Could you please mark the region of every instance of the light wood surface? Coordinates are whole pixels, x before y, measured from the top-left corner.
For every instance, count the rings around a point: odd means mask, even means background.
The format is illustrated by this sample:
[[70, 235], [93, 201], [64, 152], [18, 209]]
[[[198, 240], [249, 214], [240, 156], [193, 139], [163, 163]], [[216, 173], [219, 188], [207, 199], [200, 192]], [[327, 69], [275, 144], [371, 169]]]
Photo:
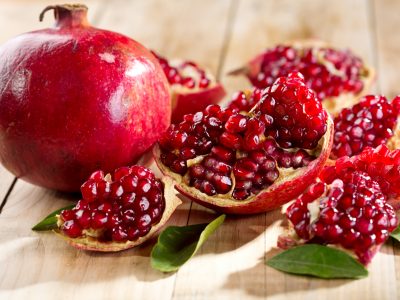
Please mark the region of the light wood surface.
[[[100, 254], [78, 251], [70, 247], [50, 233], [35, 233], [29, 229], [46, 214], [75, 200], [71, 196], [43, 189], [16, 179], [0, 166], [0, 200], [3, 204], [0, 219], [0, 299], [272, 299], [400, 299], [400, 271], [399, 244], [386, 244], [369, 267], [370, 276], [361, 280], [321, 280], [284, 274], [266, 266], [263, 261], [276, 253], [276, 239], [281, 229], [279, 211], [247, 217], [229, 217], [219, 230], [210, 238], [197, 255], [176, 273], [164, 274], [151, 269], [148, 258], [155, 239], [140, 247], [119, 253]], [[251, 0], [143, 0], [139, 1], [107, 0], [99, 1], [84, 1], [90, 8], [89, 18], [95, 26], [120, 32], [133, 38], [169, 57], [178, 57], [192, 59], [209, 68], [224, 84], [230, 94], [249, 85], [243, 78], [233, 78], [225, 74], [241, 65], [266, 47], [294, 39], [319, 38], [338, 46], [351, 48], [377, 69], [379, 75], [374, 89], [391, 97], [400, 92], [399, 81], [400, 60], [399, 55], [400, 40], [398, 35], [400, 2], [395, 0], [329, 0], [273, 1]], [[49, 13], [42, 24], [37, 21], [41, 9], [53, 1], [0, 0], [0, 43], [19, 33], [52, 25], [52, 17]], [[180, 225], [208, 222], [216, 216], [213, 212], [185, 200], [168, 223]]]

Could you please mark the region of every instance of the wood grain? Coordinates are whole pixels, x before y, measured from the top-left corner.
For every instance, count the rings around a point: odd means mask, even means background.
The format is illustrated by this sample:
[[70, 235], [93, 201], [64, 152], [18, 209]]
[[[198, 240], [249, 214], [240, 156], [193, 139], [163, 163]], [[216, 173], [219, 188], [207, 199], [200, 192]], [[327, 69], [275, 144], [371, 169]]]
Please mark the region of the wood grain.
[[[204, 244], [197, 255], [176, 273], [164, 274], [150, 268], [149, 255], [155, 239], [136, 249], [112, 254], [100, 254], [78, 251], [70, 247], [50, 233], [34, 233], [29, 229], [46, 214], [78, 199], [73, 196], [43, 189], [18, 180], [9, 195], [0, 217], [0, 299], [131, 299], [354, 299], [397, 299], [400, 294], [400, 264], [398, 243], [385, 245], [369, 267], [370, 276], [361, 280], [324, 280], [288, 275], [265, 266], [264, 261], [277, 253], [276, 240], [281, 231], [281, 212], [277, 210], [266, 214], [244, 217], [229, 217], [219, 230]], [[394, 0], [339, 0], [264, 1], [260, 0], [195, 0], [191, 1], [175, 0], [165, 1], [157, 0], [129, 1], [119, 0], [105, 1], [83, 0], [90, 8], [89, 18], [96, 26], [120, 32], [137, 40], [166, 56], [192, 59], [207, 67], [219, 76], [230, 94], [249, 85], [245, 78], [226, 76], [229, 71], [242, 65], [253, 56], [267, 47], [295, 39], [319, 38], [339, 47], [349, 47], [378, 69], [380, 90], [391, 97], [398, 92], [397, 83], [400, 60], [397, 54], [400, 41], [397, 34], [399, 3]], [[0, 43], [21, 32], [52, 25], [51, 14], [47, 15], [43, 24], [37, 23], [37, 16], [41, 9], [54, 1], [5, 0], [0, 2]], [[168, 223], [180, 225], [208, 222], [217, 216], [214, 212], [185, 200]], [[0, 167], [0, 200], [4, 198], [12, 183], [13, 176]]]

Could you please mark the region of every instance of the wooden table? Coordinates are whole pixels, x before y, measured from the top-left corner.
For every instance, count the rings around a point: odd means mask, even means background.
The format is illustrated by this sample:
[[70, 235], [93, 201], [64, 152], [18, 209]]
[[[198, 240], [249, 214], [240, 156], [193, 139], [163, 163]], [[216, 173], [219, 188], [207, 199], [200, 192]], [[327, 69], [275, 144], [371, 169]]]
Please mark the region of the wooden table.
[[[196, 299], [384, 299], [400, 299], [400, 270], [399, 245], [388, 241], [369, 267], [370, 277], [360, 280], [323, 280], [287, 275], [265, 266], [264, 260], [276, 253], [276, 238], [280, 231], [280, 211], [248, 217], [230, 217], [194, 258], [176, 273], [163, 274], [150, 268], [149, 255], [155, 240], [141, 247], [119, 253], [101, 254], [76, 251], [50, 233], [38, 234], [30, 230], [31, 226], [48, 213], [75, 200], [66, 195], [34, 186], [15, 178], [0, 166], [0, 196], [2, 201], [0, 219], [0, 298], [5, 299]], [[90, 19], [95, 26], [124, 33], [167, 56], [192, 59], [210, 68], [226, 86], [229, 94], [248, 85], [244, 79], [226, 76], [227, 72], [241, 65], [264, 48], [292, 39], [318, 37], [340, 47], [350, 47], [376, 68], [379, 75], [374, 92], [381, 92], [390, 97], [399, 92], [400, 49], [399, 26], [400, 1], [391, 0], [304, 0], [300, 1], [280, 0], [271, 1], [253, 0], [163, 0], [124, 1], [120, 0], [84, 1], [90, 8]], [[53, 1], [1, 0], [0, 5], [0, 43], [19, 33], [52, 25], [52, 14], [47, 15], [43, 24], [38, 23], [38, 12]], [[210, 211], [186, 201], [175, 213], [168, 224], [185, 225], [210, 221], [215, 215]]]

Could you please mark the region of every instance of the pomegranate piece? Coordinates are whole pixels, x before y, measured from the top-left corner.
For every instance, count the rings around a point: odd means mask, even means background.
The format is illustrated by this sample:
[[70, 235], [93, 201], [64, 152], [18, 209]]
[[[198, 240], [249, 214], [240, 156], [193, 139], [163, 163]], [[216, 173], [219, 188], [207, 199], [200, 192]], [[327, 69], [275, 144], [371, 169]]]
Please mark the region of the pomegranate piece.
[[368, 95], [361, 99], [361, 101], [350, 108], [344, 108], [334, 120], [335, 125], [334, 142], [330, 156], [333, 160], [343, 156], [352, 156], [360, 153], [366, 147], [376, 147], [382, 144], [393, 143], [398, 140], [400, 135], [395, 134], [400, 116], [400, 96], [396, 96], [390, 103], [385, 96], [378, 96]]
[[177, 183], [176, 188], [183, 194], [204, 205], [223, 212], [230, 213], [245, 214], [261, 212], [276, 208], [297, 196], [316, 178], [326, 161], [331, 147], [333, 125], [332, 121], [312, 91], [305, 85], [302, 77], [296, 72], [284, 78], [280, 78], [270, 87], [260, 92], [255, 91], [252, 97], [260, 97], [260, 103], [248, 114], [241, 114], [234, 109], [223, 109], [217, 105], [210, 105], [204, 111], [186, 115], [183, 122], [171, 125], [159, 142], [159, 146], [154, 149], [155, 159], [162, 172], [174, 178]]
[[168, 219], [180, 202], [175, 196], [171, 179], [166, 177], [160, 182], [148, 168], [139, 166], [117, 168], [112, 174], [105, 175], [102, 171], [95, 172], [90, 177], [81, 187], [82, 198], [73, 209], [62, 211], [58, 218], [57, 224], [59, 228], [58, 233], [64, 237], [71, 245], [79, 249], [105, 252], [125, 250], [142, 243], [153, 235]]
[[[297, 71], [304, 75], [306, 85], [315, 91], [318, 97], [329, 112], [335, 115], [344, 107], [352, 106], [361, 96], [367, 92], [372, 82], [374, 76], [371, 68], [365, 65], [361, 59], [355, 55], [349, 50], [343, 50], [332, 48], [322, 42], [305, 40], [307, 41], [299, 41], [292, 44], [282, 45], [269, 49], [258, 55], [253, 59], [243, 68], [232, 72], [232, 74], [245, 74], [254, 87], [261, 89], [270, 86], [278, 77], [287, 76], [289, 73]], [[251, 103], [243, 106], [243, 110], [248, 111], [252, 108]]]
[[195, 63], [191, 61], [176, 60], [170, 61], [163, 57], [153, 51], [153, 55], [157, 58], [167, 78], [171, 88], [172, 108], [172, 123], [177, 123], [182, 121], [184, 115], [201, 111], [209, 105], [218, 103], [226, 94], [225, 90], [221, 83], [217, 82], [213, 75], [208, 71], [202, 68]]
[[11, 172], [19, 178], [44, 187], [66, 191], [79, 191], [80, 184], [94, 171], [99, 168], [109, 173], [119, 166], [135, 163], [153, 144], [170, 125], [171, 106], [168, 83], [158, 62], [148, 50], [136, 41], [117, 33], [91, 27], [86, 18], [87, 6], [77, 4], [48, 6], [41, 14], [41, 20], [46, 11], [54, 9], [56, 21], [55, 27], [22, 34], [0, 46], [0, 145], [0, 162]]
[[393, 207], [386, 202], [386, 198], [378, 183], [371, 178], [368, 174], [360, 171], [346, 172], [336, 172], [335, 167], [326, 167], [317, 181], [312, 185], [287, 208], [286, 215], [292, 228], [292, 232], [282, 235], [278, 240], [278, 246], [282, 248], [290, 247], [300, 243], [310, 242], [335, 245], [352, 251], [362, 264], [368, 264], [384, 242], [388, 239], [389, 235], [398, 225], [398, 220]]

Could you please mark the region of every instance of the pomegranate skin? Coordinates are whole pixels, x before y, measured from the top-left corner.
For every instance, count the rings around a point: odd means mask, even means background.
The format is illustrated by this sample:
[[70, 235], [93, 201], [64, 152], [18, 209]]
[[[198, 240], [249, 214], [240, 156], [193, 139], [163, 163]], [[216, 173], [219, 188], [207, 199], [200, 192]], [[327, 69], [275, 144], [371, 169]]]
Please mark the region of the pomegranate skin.
[[55, 11], [56, 27], [23, 34], [12, 39], [0, 47], [0, 159], [2, 164], [16, 176], [34, 184], [63, 191], [78, 191], [81, 184], [95, 169], [102, 169], [109, 172], [120, 166], [135, 163], [145, 151], [149, 149], [170, 124], [171, 106], [168, 82], [156, 58], [144, 47], [137, 42], [120, 34], [90, 27], [86, 20], [86, 7], [81, 5], [50, 6]]

